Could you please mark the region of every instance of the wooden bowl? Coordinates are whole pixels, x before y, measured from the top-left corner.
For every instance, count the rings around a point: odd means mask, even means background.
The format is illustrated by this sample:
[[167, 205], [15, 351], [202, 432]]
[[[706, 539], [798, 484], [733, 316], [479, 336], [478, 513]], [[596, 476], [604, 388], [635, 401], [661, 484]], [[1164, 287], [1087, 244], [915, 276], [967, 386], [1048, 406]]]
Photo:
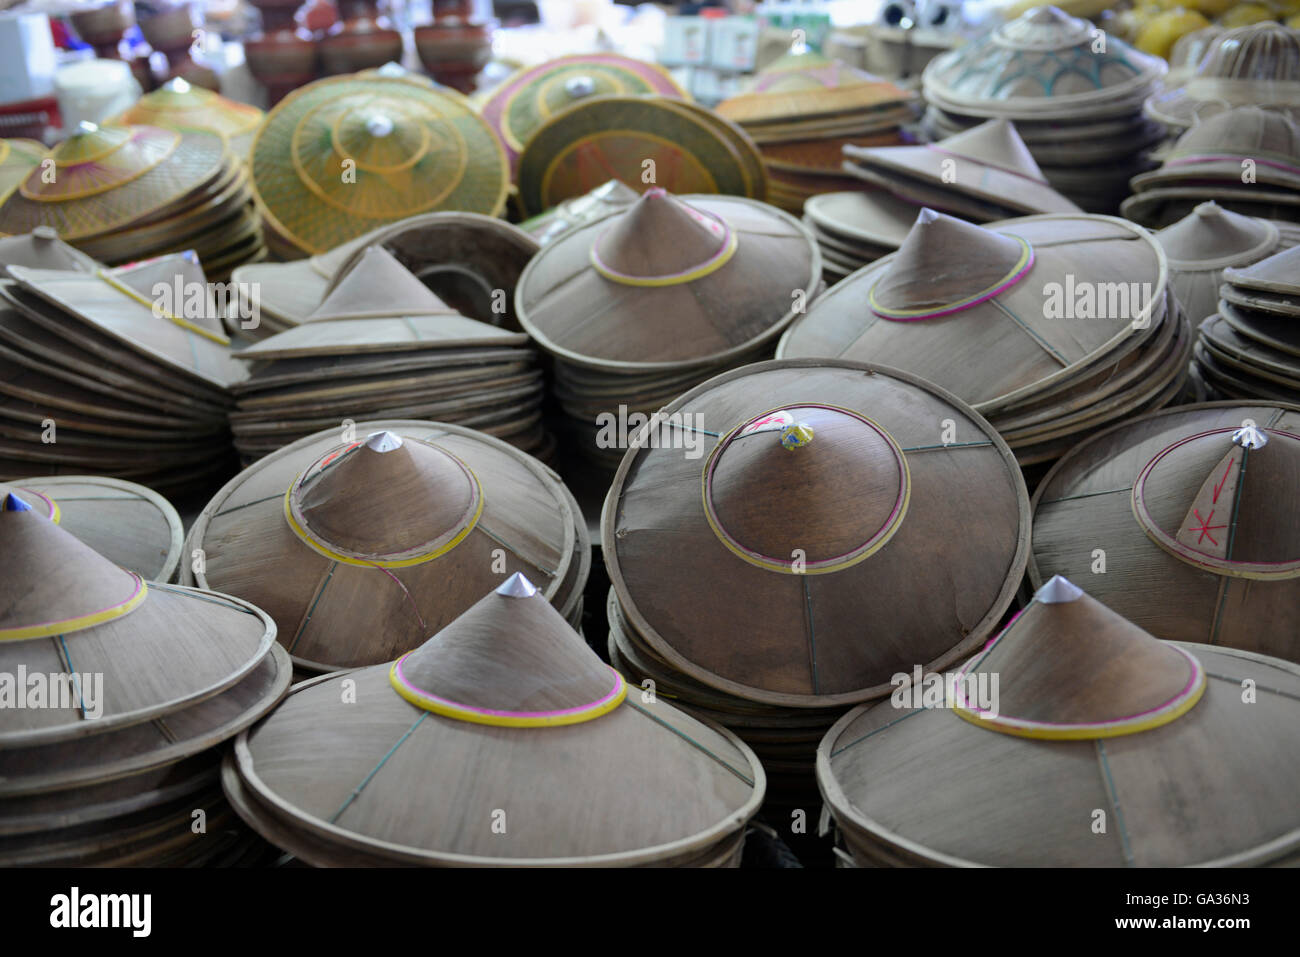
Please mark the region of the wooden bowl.
[[446, 20], [429, 25], [418, 27], [414, 30], [414, 39], [418, 55], [425, 68], [432, 73], [479, 71], [491, 59], [491, 28], [485, 24], [474, 24], [458, 20]]
[[393, 61], [400, 61], [403, 50], [401, 33], [384, 25], [383, 21], [365, 18], [344, 22], [340, 30], [323, 38], [318, 44], [323, 72], [328, 75], [353, 73], [364, 69], [378, 67]]
[[307, 82], [316, 77], [318, 69], [317, 48], [312, 42], [290, 30], [280, 30], [245, 42], [245, 55], [250, 71], [260, 82], [284, 84], [300, 77], [302, 82]]
[[154, 15], [140, 18], [138, 22], [142, 33], [147, 41], [155, 50], [163, 52], [174, 51], [188, 48], [193, 41], [193, 35], [196, 25], [193, 9], [190, 4], [187, 3], [165, 9]]
[[71, 22], [79, 37], [94, 48], [97, 54], [102, 57], [117, 58], [117, 48], [125, 31], [134, 23], [134, 7], [126, 0], [112, 0], [104, 5], [74, 12], [70, 16]]

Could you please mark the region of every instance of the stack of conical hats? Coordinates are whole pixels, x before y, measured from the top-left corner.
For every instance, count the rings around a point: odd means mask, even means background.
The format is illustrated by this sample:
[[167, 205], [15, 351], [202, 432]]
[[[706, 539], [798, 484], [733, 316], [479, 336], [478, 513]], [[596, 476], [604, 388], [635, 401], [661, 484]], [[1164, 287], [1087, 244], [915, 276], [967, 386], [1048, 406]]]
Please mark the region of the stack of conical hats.
[[225, 278], [236, 265], [265, 257], [260, 220], [252, 205], [246, 172], [220, 133], [197, 129], [172, 130], [153, 126], [96, 126], [88, 123], [49, 152], [51, 164], [35, 167], [0, 206], [0, 233], [20, 234], [44, 225], [54, 228], [60, 237], [101, 262], [116, 264], [187, 250], [195, 251], [213, 280]]
[[228, 99], [210, 90], [190, 85], [186, 80], [176, 76], [158, 89], [145, 94], [134, 104], [111, 121], [116, 124], [139, 124], [178, 130], [199, 129], [220, 133], [226, 138], [233, 153], [241, 160], [246, 160], [250, 153], [254, 133], [264, 116], [263, 111], [253, 106]]
[[291, 259], [321, 253], [379, 227], [419, 213], [450, 209], [496, 216], [504, 207], [509, 170], [499, 139], [467, 99], [452, 90], [409, 78], [368, 73], [327, 78], [308, 84], [286, 97], [269, 112], [254, 139], [251, 161], [252, 188], [265, 219], [268, 243], [280, 258]]
[[806, 49], [783, 56], [756, 75], [751, 90], [719, 103], [717, 113], [741, 126], [759, 146], [768, 175], [770, 202], [798, 215], [809, 196], [857, 187], [841, 170], [841, 150], [847, 146], [879, 146], [900, 143], [900, 126], [914, 118], [915, 94], [892, 83]]
[[1300, 120], [1300, 31], [1269, 20], [1221, 32], [1202, 55], [1191, 75], [1151, 96], [1144, 106], [1147, 115], [1168, 127], [1171, 132], [1181, 132], [1223, 111], [1242, 106], [1265, 107]]
[[1010, 121], [997, 118], [937, 143], [917, 146], [866, 147], [845, 146], [844, 170], [870, 184], [871, 192], [843, 192], [814, 197], [806, 203], [804, 219], [817, 236], [830, 277], [837, 280], [898, 248], [912, 225], [920, 208], [927, 207], [979, 223], [1031, 214], [1080, 212], [1076, 204], [1057, 193], [1047, 182]]
[[467, 317], [448, 306], [381, 246], [371, 246], [303, 323], [235, 353], [252, 364], [248, 378], [235, 387], [238, 409], [230, 415], [236, 448], [246, 462], [342, 421], [387, 417], [432, 419], [466, 424], [504, 438], [528, 452], [542, 451], [547, 436], [541, 421], [543, 382], [535, 351], [524, 333], [507, 331]]
[[1168, 405], [1186, 385], [1193, 334], [1169, 288], [1165, 253], [1145, 230], [1121, 219], [1086, 214], [1036, 216], [979, 226], [925, 209], [897, 253], [854, 274], [819, 298], [783, 337], [777, 355], [788, 358], [826, 356], [877, 362], [922, 376], [970, 403], [995, 426], [1025, 465], [1053, 460], [1087, 433], [1140, 411]]
[[650, 185], [676, 193], [717, 193], [767, 201], [769, 182], [757, 145], [741, 127], [710, 110], [686, 100], [656, 95], [586, 95], [545, 122], [530, 138], [518, 160], [517, 197], [522, 216], [534, 217], [565, 201], [579, 197], [612, 178], [641, 191]]
[[279, 639], [302, 671], [319, 672], [377, 664], [409, 651], [448, 623], [511, 572], [524, 571], [567, 619], [580, 622], [583, 590], [591, 561], [586, 525], [570, 493], [552, 471], [506, 443], [466, 428], [432, 422], [383, 420], [315, 434], [266, 457], [231, 480], [204, 509], [189, 532], [187, 555], [199, 550], [203, 562], [183, 570], [183, 580], [233, 593], [267, 610], [280, 626]]
[[764, 771], [752, 752], [731, 733], [626, 687], [624, 679], [595, 655], [522, 574], [517, 574], [479, 600], [430, 639], [394, 661], [300, 685], [273, 715], [241, 736], [222, 773], [226, 792], [246, 821], [268, 839], [307, 864], [319, 866], [642, 866], [725, 867], [738, 865], [747, 824], [764, 797]]
[[[612, 582], [610, 654], [631, 680], [651, 679], [663, 694], [727, 725], [754, 747], [768, 770], [772, 803], [809, 810], [814, 804], [812, 770], [816, 743], [842, 707], [887, 695], [898, 674], [949, 666], [989, 637], [1012, 601], [1028, 552], [1028, 495], [1012, 454], [986, 421], [957, 398], [909, 374], [853, 362], [800, 360], [759, 363], [718, 376], [667, 405], [622, 461], [601, 517], [603, 555]], [[676, 440], [688, 431], [700, 440], [689, 445]]]
[[225, 476], [233, 465], [227, 418], [232, 399], [228, 387], [248, 374], [232, 355], [210, 298], [203, 271], [191, 256], [169, 256], [121, 269], [90, 272], [9, 265], [11, 280], [0, 283], [0, 380], [0, 478], [11, 479], [43, 471], [50, 474], [99, 474], [138, 481], [154, 488], [178, 489]]
[[816, 292], [820, 279], [820, 257], [814, 239], [796, 219], [772, 207], [739, 198], [702, 196], [676, 197], [654, 188], [626, 210], [566, 232], [544, 248], [527, 267], [516, 289], [516, 308], [525, 329], [555, 360], [555, 394], [582, 453], [613, 469], [626, 445], [601, 438], [602, 416], [652, 412], [679, 393], [723, 370], [769, 355], [774, 339]]
[[937, 690], [938, 707], [928, 704], [929, 689], [905, 689], [901, 700], [853, 710], [830, 730], [818, 751], [818, 781], [852, 862], [864, 866], [978, 866], [1063, 867], [1282, 866], [1300, 864], [1300, 807], [1293, 797], [1300, 784], [1300, 669], [1288, 662], [1206, 644], [1163, 643], [1059, 576], [1043, 586], [1019, 618], [956, 674], [926, 677]]
[[5, 594], [0, 615], [0, 665], [7, 702], [0, 714], [0, 861], [4, 865], [98, 865], [172, 866], [239, 859], [252, 839], [227, 806], [218, 783], [218, 746], [268, 712], [287, 690], [291, 671], [287, 655], [275, 645], [275, 623], [252, 605], [215, 593], [149, 582], [98, 554], [11, 491], [0, 501], [0, 580]]
[[1130, 184], [1134, 193], [1122, 203], [1123, 216], [1152, 228], [1167, 226], [1187, 215], [1198, 204], [1210, 199], [1224, 208], [1244, 215], [1300, 222], [1300, 127], [1284, 113], [1248, 105], [1217, 113], [1181, 135], [1176, 144], [1165, 154], [1161, 168], [1135, 177]]
[[162, 496], [145, 486], [100, 476], [40, 476], [0, 484], [0, 499], [11, 493], [108, 560], [149, 581], [170, 582], [177, 572], [183, 538], [183, 526], [176, 509]]
[[1215, 313], [1220, 296], [1219, 290], [1225, 269], [1246, 267], [1300, 243], [1300, 225], [1243, 216], [1208, 201], [1197, 205], [1192, 212], [1178, 222], [1155, 233], [1155, 237], [1165, 251], [1169, 265], [1171, 289], [1194, 324]]
[[245, 337], [258, 338], [284, 331], [304, 321], [369, 246], [382, 246], [446, 302], [469, 317], [514, 329], [519, 327], [513, 309], [513, 290], [521, 272], [538, 248], [538, 243], [522, 230], [494, 217], [469, 212], [436, 212], [413, 216], [374, 230], [320, 254], [292, 262], [251, 264], [237, 269], [232, 277], [239, 291], [257, 289], [258, 328], [240, 331]]
[[1160, 638], [1204, 642], [1300, 661], [1300, 637], [1295, 626], [1300, 603], [1300, 407], [1267, 403], [1218, 402], [1172, 409], [1116, 427], [1083, 444], [1061, 460], [1036, 491], [1031, 577], [1036, 584], [1057, 573], [1088, 582], [1093, 596]]
[[1143, 153], [1162, 139], [1162, 127], [1142, 117], [1142, 105], [1166, 70], [1165, 61], [1138, 51], [1087, 22], [1051, 6], [1038, 7], [929, 62], [923, 74], [923, 91], [928, 104], [927, 123], [936, 136], [948, 136], [992, 117], [1013, 119], [1021, 136], [1051, 186], [1088, 211], [1113, 213], [1127, 193], [1128, 179], [1149, 166]]
[[665, 69], [655, 64], [614, 53], [591, 53], [561, 57], [518, 70], [490, 92], [482, 104], [482, 115], [503, 140], [513, 173], [517, 167], [520, 155], [532, 137], [548, 120], [583, 98], [606, 95], [653, 95], [686, 101], [690, 98]]
[[0, 204], [29, 176], [33, 169], [37, 168], [46, 154], [46, 149], [43, 144], [33, 140], [17, 139], [0, 139]]
[[1294, 246], [1252, 265], [1225, 268], [1216, 311], [1199, 324], [1194, 367], [1211, 391], [1224, 398], [1253, 399], [1300, 402], [1300, 254]]

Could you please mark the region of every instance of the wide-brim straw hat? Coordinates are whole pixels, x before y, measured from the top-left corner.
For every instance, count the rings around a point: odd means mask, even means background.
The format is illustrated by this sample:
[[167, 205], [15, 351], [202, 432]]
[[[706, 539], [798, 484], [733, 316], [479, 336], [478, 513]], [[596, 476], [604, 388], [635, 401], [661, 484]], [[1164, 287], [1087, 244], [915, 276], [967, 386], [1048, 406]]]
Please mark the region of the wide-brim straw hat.
[[21, 139], [2, 139], [0, 143], [0, 203], [38, 166], [46, 154], [46, 147], [37, 141]]
[[626, 373], [673, 370], [715, 364], [746, 353], [774, 338], [795, 314], [800, 294], [807, 302], [819, 282], [820, 259], [815, 241], [795, 218], [765, 205], [734, 197], [693, 196], [675, 197], [655, 188], [628, 209], [567, 232], [543, 249], [527, 267], [516, 289], [516, 308], [525, 329], [542, 347], [567, 363]]
[[688, 101], [689, 96], [665, 69], [655, 64], [614, 53], [589, 53], [556, 58], [535, 66], [522, 68], [506, 79], [487, 96], [481, 107], [482, 115], [503, 140], [512, 168], [517, 165], [519, 155], [533, 135], [547, 120], [582, 98], [594, 95], [630, 95], [653, 94]]
[[[1220, 184], [1234, 186], [1261, 184], [1265, 187], [1300, 190], [1300, 128], [1284, 114], [1253, 106], [1243, 106], [1221, 112], [1199, 123], [1181, 135], [1175, 145], [1164, 157], [1161, 168], [1135, 176], [1131, 184], [1135, 191], [1183, 185], [1191, 186]], [[1248, 166], [1250, 181], [1246, 179]]]
[[334, 428], [297, 441], [263, 458], [231, 480], [204, 509], [190, 531], [188, 547], [207, 556], [202, 570], [185, 569], [183, 580], [228, 591], [260, 605], [282, 624], [280, 639], [301, 669], [318, 671], [374, 664], [405, 652], [454, 619], [504, 575], [523, 570], [566, 616], [578, 609], [591, 558], [585, 523], [570, 493], [548, 468], [502, 441], [467, 428], [426, 421], [357, 422], [355, 439]]
[[128, 125], [146, 125], [172, 129], [201, 129], [219, 133], [226, 138], [233, 153], [242, 160], [247, 159], [254, 132], [264, 117], [263, 111], [253, 106], [226, 98], [210, 90], [194, 86], [177, 76], [158, 89], [145, 94], [131, 106], [110, 121], [114, 124]]
[[[827, 735], [818, 752], [818, 783], [854, 862], [863, 866], [1284, 866], [1300, 859], [1300, 814], [1290, 796], [1300, 783], [1299, 668], [1289, 662], [1206, 644], [1161, 642], [1060, 576], [1043, 585], [1031, 603], [995, 641], [953, 675], [934, 675], [896, 701], [852, 710]], [[1096, 820], [1100, 808], [1110, 816], [1106, 829], [1079, 827], [1078, 820]], [[1256, 703], [1243, 707], [1241, 687], [1259, 684]], [[1169, 781], [1184, 781], [1174, 811]], [[1090, 586], [1106, 576], [1088, 576]]]
[[[222, 780], [243, 817], [266, 837], [310, 864], [398, 864], [432, 866], [736, 866], [744, 829], [762, 801], [766, 776], [752, 752], [733, 735], [654, 698], [644, 698], [598, 657], [522, 575], [514, 575], [417, 648], [393, 662], [300, 685], [280, 709], [239, 739]], [[350, 680], [358, 691], [354, 703], [340, 706], [340, 680]]]
[[[882, 367], [834, 359], [759, 362], [715, 377], [669, 403], [633, 438], [607, 497], [602, 518], [603, 555], [626, 625], [664, 666], [731, 699], [784, 708], [822, 709], [861, 702], [888, 693], [894, 673], [946, 667], [987, 640], [1013, 598], [1027, 553], [1028, 498], [1012, 453], [987, 422], [959, 399], [913, 375]], [[931, 583], [946, 582], [941, 602]]]
[[[1081, 579], [1100, 548], [1109, 566], [1129, 569], [1129, 574], [1091, 577], [1090, 586], [1097, 599], [1158, 637], [1184, 641], [1194, 639], [1295, 660], [1300, 653], [1293, 617], [1300, 598], [1300, 538], [1296, 516], [1296, 464], [1300, 459], [1300, 407], [1263, 400], [1218, 402], [1167, 410], [1110, 428], [1074, 449], [1044, 478], [1035, 496], [1035, 525], [1029, 575], [1037, 585], [1056, 573]], [[1138, 582], [1160, 580], [1160, 589], [1141, 588]]]
[[252, 188], [265, 218], [278, 236], [308, 254], [321, 253], [380, 226], [419, 213], [458, 210], [495, 215], [503, 209], [508, 183], [508, 165], [499, 139], [466, 98], [453, 91], [404, 78], [369, 74], [326, 78], [299, 88], [273, 108], [256, 134], [251, 158]]
[[788, 53], [760, 71], [753, 79], [749, 90], [720, 102], [717, 108], [719, 115], [747, 127], [791, 122], [810, 127], [820, 119], [845, 118], [849, 115], [907, 103], [915, 98], [915, 94], [888, 81], [813, 51], [805, 50], [799, 53]]

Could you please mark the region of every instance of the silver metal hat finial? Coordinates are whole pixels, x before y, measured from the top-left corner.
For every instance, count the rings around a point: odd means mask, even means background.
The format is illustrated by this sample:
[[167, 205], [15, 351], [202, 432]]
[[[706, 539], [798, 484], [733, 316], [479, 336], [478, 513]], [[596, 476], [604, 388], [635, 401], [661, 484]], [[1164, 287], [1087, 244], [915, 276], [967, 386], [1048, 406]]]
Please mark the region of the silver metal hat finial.
[[1268, 442], [1268, 436], [1253, 424], [1246, 424], [1232, 434], [1232, 439], [1235, 444], [1253, 450], [1263, 448]]
[[376, 113], [367, 118], [365, 122], [367, 131], [373, 136], [379, 138], [389, 136], [394, 131], [394, 121], [388, 116], [381, 113]]
[[367, 436], [365, 443], [370, 450], [381, 453], [390, 452], [402, 447], [403, 441], [399, 435], [393, 432], [384, 430], [372, 433]]
[[538, 589], [521, 573], [517, 572], [512, 575], [495, 590], [496, 594], [512, 598], [528, 598], [538, 594]]
[[572, 77], [565, 81], [564, 88], [567, 95], [571, 98], [576, 99], [592, 95], [595, 91], [595, 80], [586, 74]]
[[1084, 591], [1059, 574], [1055, 575], [1037, 590], [1034, 596], [1035, 601], [1047, 604], [1064, 603], [1072, 602], [1083, 596]]

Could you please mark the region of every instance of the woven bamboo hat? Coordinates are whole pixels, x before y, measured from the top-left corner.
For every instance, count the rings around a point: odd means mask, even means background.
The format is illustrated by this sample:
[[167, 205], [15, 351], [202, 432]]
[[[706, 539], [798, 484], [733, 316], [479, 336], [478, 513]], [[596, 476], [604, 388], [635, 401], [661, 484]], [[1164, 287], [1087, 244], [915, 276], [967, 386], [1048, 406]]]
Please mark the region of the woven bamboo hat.
[[482, 114], [503, 140], [513, 169], [517, 164], [519, 155], [534, 133], [550, 118], [582, 98], [597, 95], [626, 95], [653, 94], [683, 100], [690, 98], [665, 69], [655, 64], [612, 53], [595, 53], [562, 57], [519, 70], [494, 89], [482, 104]]
[[1198, 322], [1216, 311], [1223, 274], [1226, 268], [1247, 266], [1300, 243], [1300, 226], [1243, 216], [1224, 209], [1211, 202], [1200, 204], [1188, 217], [1154, 234], [1168, 257], [1171, 288], [1193, 321]]
[[[988, 636], [1011, 601], [1027, 551], [1027, 494], [1010, 452], [984, 420], [957, 398], [906, 373], [853, 362], [801, 360], [758, 363], [718, 376], [670, 403], [636, 440], [618, 470], [602, 518], [603, 553], [622, 614], [636, 642], [674, 670], [735, 700], [785, 708], [826, 708], [859, 702], [887, 692], [891, 674], [917, 663], [942, 668]], [[932, 602], [929, 580], [959, 582], [948, 591], [960, 607]], [[704, 439], [708, 455], [688, 455], [683, 428]]]
[[1269, 21], [1224, 31], [1201, 58], [1195, 72], [1181, 83], [1153, 95], [1144, 106], [1146, 114], [1175, 130], [1185, 129], [1224, 110], [1247, 105], [1267, 107], [1300, 117], [1300, 31]]
[[723, 101], [717, 108], [719, 114], [748, 128], [771, 124], [788, 123], [796, 118], [805, 124], [816, 118], [849, 114], [862, 114], [907, 103], [915, 96], [886, 80], [810, 50], [787, 53], [762, 70], [754, 79], [750, 90]]
[[[1300, 190], [1300, 130], [1289, 116], [1283, 113], [1253, 106], [1241, 106], [1219, 112], [1183, 133], [1165, 157], [1160, 169], [1136, 176], [1131, 184], [1135, 192], [1165, 187], [1190, 186], [1242, 189], [1246, 200], [1251, 190], [1258, 187]], [[1245, 160], [1249, 160], [1251, 183], [1244, 180]]]
[[[1163, 643], [1060, 576], [1043, 585], [1023, 613], [962, 670], [945, 683], [931, 675], [941, 706], [921, 706], [922, 689], [903, 688], [904, 699], [852, 710], [831, 729], [818, 751], [818, 782], [854, 862], [866, 866], [1255, 866], [1294, 863], [1300, 850], [1300, 815], [1290, 795], [1300, 783], [1299, 668], [1281, 660], [1205, 644]], [[1242, 689], [1248, 682], [1259, 689], [1253, 703], [1243, 706]], [[1105, 830], [1086, 825], [1105, 814]], [[1114, 576], [1088, 576], [1089, 584]]]
[[918, 213], [917, 205], [883, 189], [853, 190], [824, 193], [810, 197], [803, 205], [803, 222], [816, 238], [822, 257], [824, 274], [828, 283], [838, 282], [864, 266], [896, 250], [906, 237]]
[[527, 336], [469, 318], [448, 306], [382, 246], [368, 246], [305, 322], [244, 349], [237, 355], [254, 363], [248, 378], [235, 389], [239, 408], [230, 418], [237, 448], [248, 461], [333, 425], [345, 416], [354, 420], [404, 414], [441, 414], [446, 421], [471, 420], [527, 451], [539, 451], [548, 439], [541, 423], [542, 375]]
[[995, 119], [934, 144], [869, 148], [845, 147], [846, 168], [865, 168], [885, 177], [891, 191], [908, 199], [918, 199], [908, 188], [907, 181], [911, 180], [970, 196], [998, 207], [991, 219], [1026, 213], [1077, 213], [1080, 209], [1050, 186], [1011, 122], [1004, 119]]
[[[1145, 230], [1117, 218], [1088, 215], [1027, 217], [982, 227], [924, 209], [898, 252], [859, 271], [824, 294], [783, 336], [777, 355], [783, 358], [823, 356], [879, 362], [919, 375], [950, 390], [988, 417], [1025, 464], [1053, 459], [1081, 433], [1149, 406], [1167, 404], [1182, 388], [1192, 345], [1186, 318], [1167, 292], [1167, 263], [1162, 249]], [[983, 362], [972, 362], [972, 343], [978, 341]]]
[[[223, 776], [228, 795], [252, 827], [305, 862], [319, 866], [373, 864], [448, 866], [736, 866], [746, 826], [764, 796], [764, 771], [751, 751], [731, 734], [657, 699], [648, 704], [597, 657], [522, 575], [515, 574], [422, 645], [394, 662], [300, 686], [274, 715], [240, 738]], [[356, 703], [340, 706], [340, 680], [356, 684]]]
[[509, 174], [501, 143], [484, 120], [461, 94], [404, 78], [368, 74], [327, 78], [298, 89], [271, 110], [254, 141], [251, 166], [254, 193], [264, 215], [280, 236], [306, 253], [320, 253], [379, 226], [416, 214], [451, 209], [495, 215], [503, 208]]
[[11, 493], [111, 562], [139, 575], [147, 581], [170, 581], [177, 570], [183, 537], [182, 522], [174, 507], [163, 496], [141, 485], [97, 476], [45, 476], [20, 479], [12, 483], [0, 483], [0, 499]]
[[344, 440], [338, 427], [300, 440], [257, 462], [226, 485], [205, 508], [190, 531], [189, 548], [203, 550], [204, 570], [183, 572], [184, 580], [221, 588], [260, 604], [281, 624], [280, 638], [300, 668], [317, 671], [374, 664], [405, 652], [455, 618], [505, 574], [524, 570], [565, 616], [577, 615], [591, 557], [585, 526], [570, 494], [552, 471], [503, 442], [466, 428], [430, 422], [391, 421], [357, 423], [355, 439]]
[[519, 202], [524, 216], [535, 216], [568, 199], [581, 196], [612, 177], [638, 189], [650, 184], [677, 193], [716, 193], [753, 198], [765, 198], [767, 187], [756, 145], [739, 129], [714, 113], [665, 96], [586, 96], [548, 120], [531, 137], [519, 158], [517, 180]]
[[158, 89], [145, 94], [133, 105], [113, 119], [111, 123], [146, 125], [170, 129], [202, 129], [222, 134], [227, 140], [233, 153], [241, 159], [248, 158], [254, 132], [264, 116], [263, 111], [253, 106], [231, 100], [209, 90], [191, 85], [179, 76], [170, 80]]
[[45, 146], [34, 140], [17, 139], [0, 139], [0, 204], [23, 181], [28, 177], [33, 169], [37, 168], [46, 154]]
[[[1160, 638], [1200, 641], [1297, 660], [1300, 650], [1293, 623], [1300, 606], [1300, 521], [1296, 514], [1296, 464], [1300, 457], [1300, 408], [1267, 403], [1218, 402], [1170, 410], [1115, 427], [1076, 448], [1045, 478], [1036, 495], [1034, 541], [1030, 575], [1036, 584], [1057, 573], [1082, 579], [1101, 548], [1109, 573], [1089, 578], [1094, 597]], [[1158, 590], [1142, 584], [1159, 579]]]
[[59, 238], [57, 232], [53, 228], [41, 226], [31, 232], [12, 237], [0, 238], [0, 268], [16, 265], [44, 269], [63, 269], [94, 273], [102, 265]]

